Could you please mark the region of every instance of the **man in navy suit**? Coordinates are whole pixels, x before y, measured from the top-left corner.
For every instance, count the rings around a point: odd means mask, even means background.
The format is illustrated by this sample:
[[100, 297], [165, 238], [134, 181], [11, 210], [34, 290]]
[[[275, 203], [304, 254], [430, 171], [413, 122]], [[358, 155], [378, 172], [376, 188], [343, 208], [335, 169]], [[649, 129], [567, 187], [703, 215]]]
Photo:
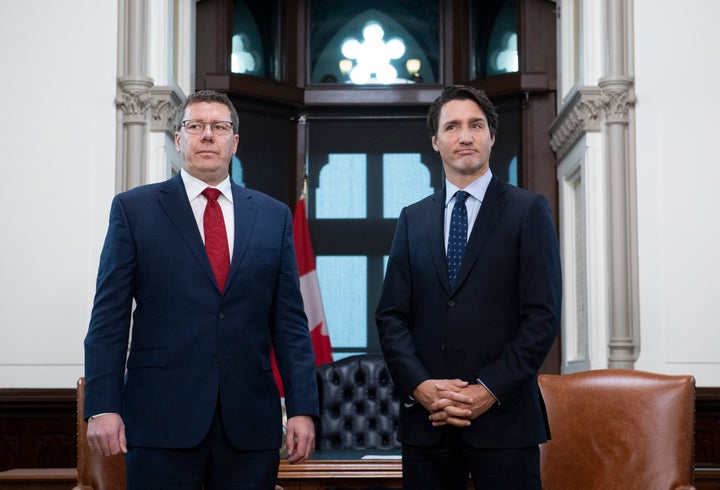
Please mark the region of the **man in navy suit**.
[[[105, 456], [126, 452], [127, 486], [132, 489], [275, 489], [282, 433], [281, 402], [271, 368], [271, 349], [275, 354], [284, 385], [286, 401], [288, 461], [295, 464], [308, 458], [314, 447], [313, 417], [319, 415], [313, 353], [300, 290], [292, 238], [292, 216], [287, 206], [261, 193], [237, 186], [229, 178], [229, 165], [238, 143], [238, 114], [226, 95], [204, 90], [189, 96], [179, 110], [174, 141], [184, 163], [180, 174], [164, 182], [138, 187], [113, 198], [108, 231], [100, 260], [95, 300], [85, 344], [85, 414], [88, 418], [88, 442], [94, 451]], [[203, 193], [207, 187], [220, 191], [217, 200], [224, 220], [229, 266], [217, 277], [204, 244], [204, 211], [208, 200]]]
[[[446, 180], [443, 190], [403, 209], [396, 228], [376, 318], [381, 346], [395, 384], [404, 402], [401, 409], [398, 438], [402, 443], [404, 488], [415, 489], [465, 489], [469, 472], [476, 488], [540, 489], [539, 445], [548, 438], [546, 419], [536, 376], [556, 337], [560, 321], [561, 275], [557, 237], [546, 198], [507, 184], [492, 176], [489, 161], [497, 130], [498, 114], [483, 92], [467, 86], [448, 86], [431, 106], [427, 117], [434, 148], [441, 157]], [[457, 215], [464, 228], [451, 226], [453, 210], [458, 199]]]

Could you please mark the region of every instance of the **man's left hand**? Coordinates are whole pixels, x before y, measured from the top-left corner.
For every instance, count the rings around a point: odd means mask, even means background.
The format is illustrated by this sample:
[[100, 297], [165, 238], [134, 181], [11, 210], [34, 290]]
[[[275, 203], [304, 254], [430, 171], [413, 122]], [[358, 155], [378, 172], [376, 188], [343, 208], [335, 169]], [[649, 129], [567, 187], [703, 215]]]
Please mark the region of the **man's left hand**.
[[483, 414], [497, 402], [494, 396], [481, 384], [468, 385], [461, 388], [454, 384], [438, 384], [437, 389], [441, 398], [431, 405], [431, 414], [429, 418], [434, 426], [451, 425], [459, 427], [465, 427], [470, 425], [471, 421]]
[[286, 431], [286, 443], [288, 454], [287, 459], [288, 463], [293, 464], [301, 463], [310, 457], [314, 449], [315, 437], [314, 423], [311, 417], [302, 415], [292, 417], [287, 420]]

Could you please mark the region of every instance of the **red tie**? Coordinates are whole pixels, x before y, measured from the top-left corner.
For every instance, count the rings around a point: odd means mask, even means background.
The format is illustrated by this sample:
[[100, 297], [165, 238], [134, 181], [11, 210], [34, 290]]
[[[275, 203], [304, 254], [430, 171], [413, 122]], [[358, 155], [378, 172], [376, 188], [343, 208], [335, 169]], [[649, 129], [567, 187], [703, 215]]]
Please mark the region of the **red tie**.
[[224, 220], [221, 208], [217, 200], [221, 193], [218, 189], [210, 188], [206, 188], [202, 193], [208, 200], [204, 213], [203, 220], [206, 250], [219, 288], [223, 292], [230, 264], [229, 248]]

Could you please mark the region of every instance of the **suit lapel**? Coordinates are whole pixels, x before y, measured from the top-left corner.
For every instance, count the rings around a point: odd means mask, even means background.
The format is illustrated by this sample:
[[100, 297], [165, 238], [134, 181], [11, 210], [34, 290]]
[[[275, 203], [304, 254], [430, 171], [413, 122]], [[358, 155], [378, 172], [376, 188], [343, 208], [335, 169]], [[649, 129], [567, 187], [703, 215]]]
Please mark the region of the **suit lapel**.
[[160, 195], [159, 200], [160, 204], [169, 218], [173, 223], [191, 251], [194, 256], [213, 284], [216, 284], [214, 275], [206, 252], [205, 247], [196, 222], [187, 196], [187, 192], [181, 178], [180, 173], [177, 176], [165, 182], [160, 188]]
[[232, 188], [234, 208], [234, 249], [231, 258], [231, 264], [230, 269], [226, 283], [226, 291], [232, 287], [234, 277], [238, 271], [239, 265], [246, 253], [249, 245], [251, 236], [256, 223], [258, 208], [252, 194], [242, 187], [233, 183]]
[[505, 196], [505, 184], [493, 176], [486, 192], [477, 217], [470, 235], [466, 249], [458, 273], [456, 288], [459, 288], [477, 260], [498, 218], [506, 204], [507, 200]]
[[444, 290], [449, 293], [449, 282], [445, 249], [444, 230], [445, 200], [446, 189], [444, 188], [432, 196], [432, 200], [429, 208], [426, 214], [426, 227], [430, 244], [433, 260], [438, 278]]

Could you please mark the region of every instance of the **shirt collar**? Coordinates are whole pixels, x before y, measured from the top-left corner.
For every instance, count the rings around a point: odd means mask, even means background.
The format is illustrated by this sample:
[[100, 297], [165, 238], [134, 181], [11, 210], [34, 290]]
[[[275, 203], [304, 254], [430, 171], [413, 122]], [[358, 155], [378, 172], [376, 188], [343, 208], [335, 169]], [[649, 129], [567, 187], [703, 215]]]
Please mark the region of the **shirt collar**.
[[[463, 190], [467, 192], [474, 198], [480, 202], [482, 202], [492, 177], [492, 173], [489, 168], [484, 174], [475, 180], [465, 188]], [[457, 191], [461, 189], [446, 179], [445, 183], [446, 187], [445, 206], [447, 207], [450, 201]]]
[[184, 168], [180, 172], [189, 200], [192, 201], [196, 198], [208, 187], [217, 188], [222, 194], [222, 195], [232, 203], [233, 199], [230, 179], [229, 175], [216, 186], [210, 186], [203, 181], [189, 174]]

